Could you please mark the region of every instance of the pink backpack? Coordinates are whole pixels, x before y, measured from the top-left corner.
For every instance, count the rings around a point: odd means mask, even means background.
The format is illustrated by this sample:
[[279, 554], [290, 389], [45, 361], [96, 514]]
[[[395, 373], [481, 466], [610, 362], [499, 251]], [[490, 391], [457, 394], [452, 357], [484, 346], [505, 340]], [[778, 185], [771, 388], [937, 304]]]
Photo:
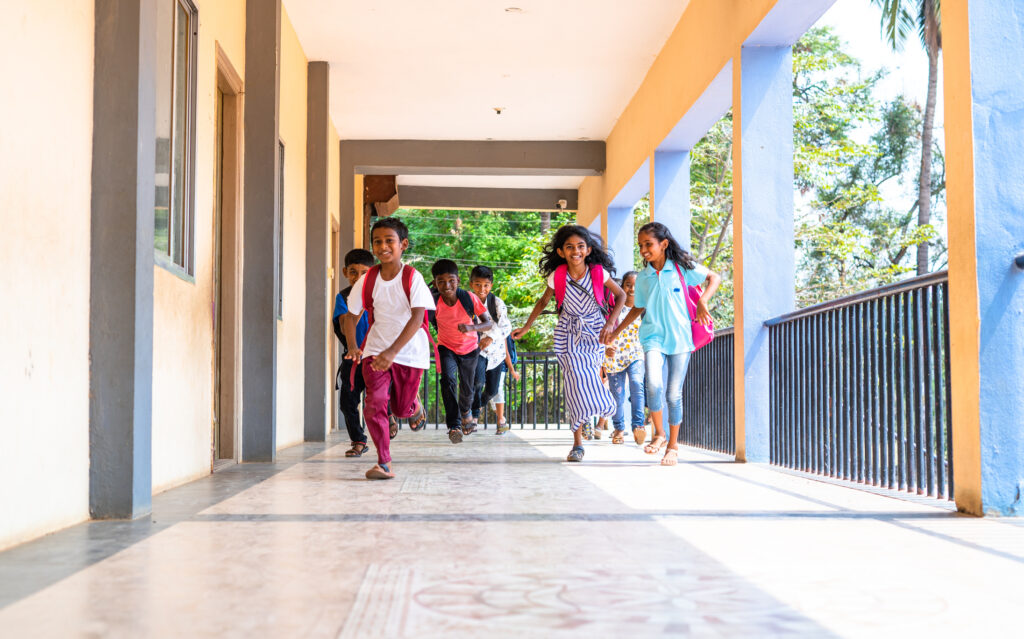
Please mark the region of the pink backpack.
[[681, 285], [685, 287], [687, 306], [691, 320], [692, 337], [695, 349], [695, 351], [710, 343], [714, 338], [714, 327], [713, 322], [706, 326], [700, 323], [696, 319], [697, 304], [704, 290], [699, 286], [687, 286], [685, 279], [678, 264], [674, 262], [675, 267], [679, 276]]
[[[589, 269], [594, 295], [598, 305], [606, 316], [607, 314], [603, 267], [599, 264], [592, 264]], [[566, 264], [562, 264], [556, 267], [554, 274], [554, 287], [557, 309], [560, 312], [564, 300], [568, 277], [568, 268]]]

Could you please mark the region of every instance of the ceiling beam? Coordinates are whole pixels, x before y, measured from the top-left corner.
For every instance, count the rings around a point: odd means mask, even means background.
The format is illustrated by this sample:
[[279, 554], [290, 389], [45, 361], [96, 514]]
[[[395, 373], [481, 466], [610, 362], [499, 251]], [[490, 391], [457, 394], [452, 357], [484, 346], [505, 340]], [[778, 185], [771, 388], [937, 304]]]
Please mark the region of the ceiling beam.
[[342, 152], [347, 160], [351, 161], [354, 172], [363, 174], [416, 175], [491, 175], [580, 176], [601, 175], [605, 168], [605, 143], [601, 141], [480, 141], [438, 140], [341, 140]]
[[557, 211], [559, 200], [566, 200], [565, 210], [575, 211], [578, 205], [577, 190], [573, 189], [478, 188], [466, 187], [446, 187], [398, 185], [399, 205], [406, 208], [440, 208], [502, 210], [526, 210]]

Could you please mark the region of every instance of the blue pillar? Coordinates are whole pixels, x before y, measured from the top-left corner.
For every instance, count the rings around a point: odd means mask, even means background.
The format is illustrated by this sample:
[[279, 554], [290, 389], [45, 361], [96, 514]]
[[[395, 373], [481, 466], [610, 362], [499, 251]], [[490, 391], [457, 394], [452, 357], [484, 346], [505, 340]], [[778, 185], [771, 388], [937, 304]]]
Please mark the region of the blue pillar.
[[654, 200], [654, 220], [662, 223], [669, 227], [674, 236], [684, 247], [689, 248], [691, 239], [690, 226], [691, 215], [690, 210], [690, 160], [688, 151], [659, 151], [655, 153], [653, 194]]
[[[1024, 385], [1024, 272], [1015, 266], [1014, 257], [1024, 252], [1024, 159], [1019, 150], [1024, 134], [1024, 24], [1007, 15], [1007, 4], [998, 0], [971, 0], [968, 4], [975, 188], [974, 192], [976, 277], [980, 324], [978, 359], [979, 373], [979, 420], [981, 463], [982, 503], [984, 512], [1007, 515], [1024, 515], [1024, 393], [1020, 392]], [[951, 235], [951, 244], [959, 239]]]
[[633, 231], [633, 216], [631, 207], [610, 207], [607, 212], [608, 220], [608, 234], [607, 243], [608, 247], [613, 253], [617, 276], [621, 277], [624, 273], [635, 268], [633, 258], [635, 239]]
[[734, 64], [734, 264], [736, 319], [737, 459], [755, 462], [769, 462], [769, 356], [768, 333], [762, 322], [794, 309], [795, 262], [793, 208], [793, 131], [791, 46], [743, 47], [740, 64]]
[[599, 213], [587, 227], [589, 231], [600, 237], [602, 234], [602, 221], [603, 213]]

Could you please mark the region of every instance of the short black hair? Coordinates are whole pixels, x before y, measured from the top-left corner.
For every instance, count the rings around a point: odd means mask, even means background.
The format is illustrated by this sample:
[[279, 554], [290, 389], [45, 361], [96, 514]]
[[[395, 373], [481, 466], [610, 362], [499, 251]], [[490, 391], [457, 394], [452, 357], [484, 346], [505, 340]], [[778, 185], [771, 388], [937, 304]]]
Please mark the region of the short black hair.
[[436, 261], [432, 266], [431, 271], [433, 278], [443, 274], [459, 275], [458, 267], [456, 263], [449, 259], [443, 259]]
[[380, 228], [393, 229], [398, 236], [400, 241], [407, 240], [409, 236], [409, 232], [407, 227], [398, 217], [381, 217], [371, 226], [371, 238], [374, 231]]
[[494, 282], [493, 270], [486, 266], [478, 265], [471, 270], [470, 280], [482, 279]]
[[353, 249], [346, 254], [344, 260], [344, 266], [347, 267], [357, 264], [372, 267], [375, 263], [375, 259], [370, 251], [363, 249]]

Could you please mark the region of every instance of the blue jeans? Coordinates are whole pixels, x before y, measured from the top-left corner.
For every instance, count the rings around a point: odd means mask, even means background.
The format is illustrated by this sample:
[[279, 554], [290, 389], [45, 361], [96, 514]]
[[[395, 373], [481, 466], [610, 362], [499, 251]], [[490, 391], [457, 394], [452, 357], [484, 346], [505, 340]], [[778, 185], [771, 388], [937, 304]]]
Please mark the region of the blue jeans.
[[632, 430], [643, 427], [644, 419], [644, 361], [639, 359], [632, 362], [627, 368], [622, 371], [608, 375], [610, 389], [616, 401], [616, 411], [613, 418], [614, 430], [624, 431], [625, 395], [627, 379], [629, 384], [631, 413], [631, 424]]
[[[661, 411], [665, 402], [667, 387], [668, 416], [668, 426], [680, 425], [682, 420], [682, 389], [685, 378], [690, 356], [690, 352], [671, 355], [666, 355], [658, 351], [645, 351], [647, 405], [651, 412]], [[667, 386], [663, 379], [663, 367], [667, 360]]]

